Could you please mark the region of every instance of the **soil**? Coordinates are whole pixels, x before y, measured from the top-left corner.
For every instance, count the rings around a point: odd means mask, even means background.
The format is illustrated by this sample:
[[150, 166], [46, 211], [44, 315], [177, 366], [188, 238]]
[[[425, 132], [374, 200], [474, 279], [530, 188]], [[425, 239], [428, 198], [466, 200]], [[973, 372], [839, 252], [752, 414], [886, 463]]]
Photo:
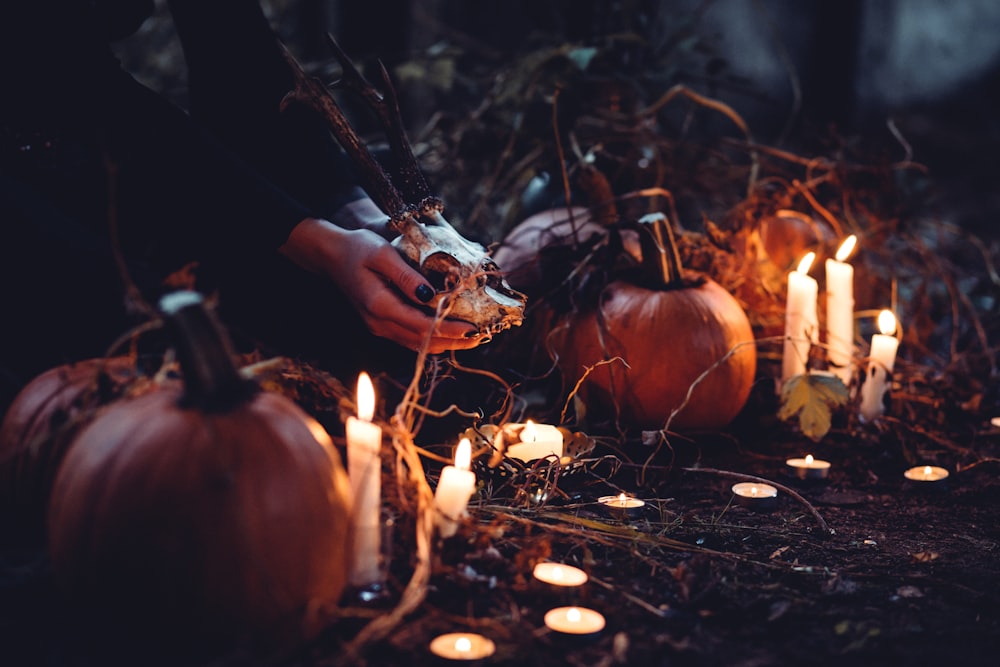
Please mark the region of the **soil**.
[[[969, 665], [993, 665], [1000, 640], [1000, 486], [996, 464], [1000, 450], [1000, 430], [987, 426], [968, 433], [981, 464], [962, 468], [960, 455], [937, 461], [951, 470], [947, 483], [928, 490], [902, 477], [908, 464], [897, 442], [900, 427], [889, 419], [862, 432], [833, 431], [821, 444], [772, 432], [751, 442], [717, 435], [693, 439], [657, 455], [643, 475], [640, 463], [627, 464], [628, 450], [612, 455], [598, 447], [580, 468], [561, 477], [556, 495], [543, 505], [522, 502], [510, 493], [521, 482], [501, 479], [471, 507], [472, 519], [456, 536], [439, 544], [426, 600], [385, 638], [368, 645], [360, 656], [346, 658], [345, 645], [372, 615], [388, 612], [410, 573], [411, 539], [400, 529], [386, 598], [365, 604], [350, 595], [345, 600], [345, 616], [328, 634], [291, 655], [271, 656], [235, 653], [214, 664], [340, 665], [442, 665], [428, 650], [429, 640], [440, 633], [474, 629], [496, 641], [497, 650], [490, 665], [828, 665], [931, 665], [949, 661]], [[52, 588], [42, 550], [0, 550], [0, 628], [6, 665], [95, 665], [107, 663], [81, 648], [73, 629], [85, 621], [68, 613]], [[584, 641], [557, 636], [544, 628], [543, 615], [549, 608], [571, 604], [594, 607], [607, 617], [606, 630]], [[576, 594], [556, 594], [530, 581], [531, 565], [545, 559], [574, 564], [588, 572], [591, 580]], [[732, 484], [747, 475], [770, 480], [781, 489], [774, 508], [758, 510], [733, 503]], [[802, 481], [784, 473], [785, 459], [808, 451], [833, 463], [827, 480]], [[640, 515], [622, 520], [603, 513], [594, 499], [622, 488], [647, 500]], [[640, 462], [650, 451], [633, 443], [630, 457]]]

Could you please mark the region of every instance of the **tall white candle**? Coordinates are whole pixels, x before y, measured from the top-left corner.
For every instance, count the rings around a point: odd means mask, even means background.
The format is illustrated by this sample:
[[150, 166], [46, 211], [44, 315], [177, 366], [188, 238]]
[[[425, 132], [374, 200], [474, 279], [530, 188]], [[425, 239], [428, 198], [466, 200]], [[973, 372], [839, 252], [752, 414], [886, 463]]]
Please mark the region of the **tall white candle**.
[[861, 386], [861, 396], [860, 417], [864, 423], [875, 419], [884, 413], [883, 397], [888, 387], [888, 379], [893, 369], [899, 343], [895, 334], [897, 326], [896, 318], [890, 310], [882, 310], [878, 318], [878, 326], [881, 333], [872, 335], [870, 354], [864, 380]]
[[382, 577], [382, 569], [380, 561], [381, 539], [381, 427], [371, 422], [374, 416], [375, 398], [374, 389], [369, 375], [363, 371], [358, 377], [357, 394], [358, 417], [348, 417], [346, 428], [348, 476], [350, 480], [353, 498], [355, 532], [353, 541], [354, 547], [351, 578], [352, 585], [363, 586], [380, 582]]
[[817, 306], [818, 282], [807, 274], [815, 257], [815, 252], [809, 252], [802, 259], [796, 269], [788, 274], [785, 320], [785, 329], [781, 383], [794, 376], [805, 373], [811, 346], [818, 341], [818, 325]]
[[456, 449], [454, 465], [444, 467], [435, 491], [434, 504], [436, 511], [435, 520], [442, 537], [451, 537], [457, 532], [458, 522], [466, 513], [467, 504], [475, 490], [476, 480], [475, 473], [470, 470], [471, 458], [471, 444], [469, 438], [462, 438]]
[[508, 446], [505, 453], [509, 457], [518, 459], [526, 462], [553, 456], [561, 459], [563, 452], [563, 436], [561, 431], [555, 426], [547, 424], [537, 424], [529, 419], [519, 433], [519, 442]]
[[856, 244], [856, 236], [851, 235], [841, 244], [834, 258], [828, 258], [825, 263], [826, 275], [826, 317], [828, 350], [827, 355], [831, 371], [842, 380], [845, 385], [850, 387], [854, 372], [853, 358], [854, 344], [854, 270], [852, 265], [846, 261], [850, 256]]

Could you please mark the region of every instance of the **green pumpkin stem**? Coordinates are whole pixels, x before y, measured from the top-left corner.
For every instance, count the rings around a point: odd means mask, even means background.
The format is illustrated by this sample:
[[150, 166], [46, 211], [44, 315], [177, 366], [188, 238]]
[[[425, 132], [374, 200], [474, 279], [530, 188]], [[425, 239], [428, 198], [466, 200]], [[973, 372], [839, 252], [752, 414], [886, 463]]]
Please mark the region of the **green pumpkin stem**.
[[644, 233], [640, 235], [642, 255], [641, 271], [645, 280], [651, 285], [661, 285], [668, 288], [681, 286], [683, 282], [683, 268], [673, 231], [667, 217], [661, 213], [653, 213], [644, 216], [638, 221], [640, 228]]
[[184, 405], [210, 411], [226, 411], [246, 401], [260, 389], [256, 384], [242, 377], [235, 363], [231, 343], [222, 325], [200, 294], [190, 291], [180, 291], [166, 295], [161, 299], [159, 307], [173, 340], [184, 381], [184, 394], [181, 401]]

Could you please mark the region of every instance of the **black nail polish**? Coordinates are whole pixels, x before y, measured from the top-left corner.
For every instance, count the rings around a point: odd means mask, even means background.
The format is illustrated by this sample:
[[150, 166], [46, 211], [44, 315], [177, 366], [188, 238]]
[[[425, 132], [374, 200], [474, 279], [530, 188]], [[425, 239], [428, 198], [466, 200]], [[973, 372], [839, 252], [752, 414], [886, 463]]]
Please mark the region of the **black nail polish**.
[[415, 295], [417, 299], [423, 303], [427, 303], [434, 297], [434, 290], [426, 284], [420, 284], [415, 290]]

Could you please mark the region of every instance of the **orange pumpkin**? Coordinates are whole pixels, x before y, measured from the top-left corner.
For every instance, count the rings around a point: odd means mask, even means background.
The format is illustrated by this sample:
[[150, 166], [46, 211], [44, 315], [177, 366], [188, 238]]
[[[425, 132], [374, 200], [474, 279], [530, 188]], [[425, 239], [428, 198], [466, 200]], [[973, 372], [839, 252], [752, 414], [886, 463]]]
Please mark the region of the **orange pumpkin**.
[[37, 376], [24, 386], [9, 406], [0, 427], [0, 514], [7, 528], [3, 534], [4, 541], [33, 543], [44, 540], [45, 512], [52, 483], [66, 449], [75, 435], [100, 407], [120, 397], [129, 385], [140, 377], [132, 359], [124, 356], [105, 359], [90, 359], [53, 368]]
[[642, 219], [642, 269], [637, 276], [620, 276], [605, 286], [596, 303], [565, 316], [553, 335], [557, 361], [568, 388], [574, 388], [590, 367], [579, 393], [591, 418], [615, 420], [625, 428], [688, 430], [716, 430], [728, 425], [743, 407], [749, 396], [756, 373], [756, 352], [751, 324], [739, 302], [715, 281], [682, 270], [670, 226], [662, 215]]
[[295, 642], [319, 632], [346, 584], [351, 530], [349, 484], [339, 455], [323, 428], [291, 401], [240, 377], [223, 331], [198, 294], [183, 292], [166, 296], [161, 307], [175, 340], [184, 384], [111, 404], [73, 441], [54, 484], [49, 511], [49, 541], [53, 572], [60, 587], [101, 626], [164, 646], [197, 651], [244, 641], [271, 646]]

